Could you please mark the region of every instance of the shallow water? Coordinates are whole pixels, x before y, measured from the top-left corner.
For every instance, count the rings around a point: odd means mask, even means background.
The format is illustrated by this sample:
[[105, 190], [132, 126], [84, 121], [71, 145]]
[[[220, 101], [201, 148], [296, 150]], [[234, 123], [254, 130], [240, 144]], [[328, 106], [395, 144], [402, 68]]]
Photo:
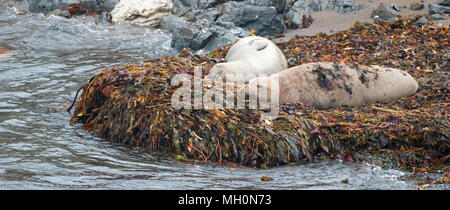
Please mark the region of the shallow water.
[[[129, 26], [114, 26], [80, 18], [71, 20], [52, 16], [46, 17], [41, 14], [18, 14], [15, 9], [0, 9], [0, 49], [7, 49], [0, 56], [0, 189], [417, 189], [414, 181], [408, 181], [409, 173], [379, 167], [365, 163], [351, 164], [332, 161], [325, 161], [299, 166], [287, 166], [261, 170], [257, 169], [183, 165], [175, 164], [169, 160], [158, 160], [147, 154], [143, 154], [111, 143], [85, 131], [78, 125], [69, 125], [70, 115], [63, 111], [62, 104], [66, 102], [70, 103], [77, 89], [103, 68], [153, 57], [176, 54], [175, 50], [170, 48], [170, 35], [162, 31]], [[275, 180], [268, 182], [260, 182], [261, 176], [269, 176]], [[348, 185], [340, 182], [345, 178], [349, 179]], [[54, 108], [57, 112], [47, 111]]]

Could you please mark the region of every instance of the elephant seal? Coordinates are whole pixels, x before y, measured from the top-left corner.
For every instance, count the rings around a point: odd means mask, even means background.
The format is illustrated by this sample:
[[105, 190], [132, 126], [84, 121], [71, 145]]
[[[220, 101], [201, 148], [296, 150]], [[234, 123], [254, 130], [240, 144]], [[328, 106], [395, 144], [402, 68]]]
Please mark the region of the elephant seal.
[[[324, 63], [308, 63], [285, 70], [267, 77], [262, 77], [251, 80], [244, 89], [248, 95], [259, 97], [257, 92], [270, 94], [273, 90], [279, 91], [279, 104], [299, 102], [319, 108], [324, 109], [345, 105], [350, 106], [361, 106], [377, 102], [385, 102], [409, 96], [415, 93], [419, 86], [415, 79], [406, 72], [396, 69], [377, 66], [360, 66], [353, 68], [347, 65], [322, 62]], [[279, 81], [277, 86], [273, 81]], [[249, 88], [249, 86], [255, 86], [258, 88]]]
[[210, 73], [205, 77], [215, 81], [219, 76], [228, 75], [235, 76], [233, 81], [240, 82], [246, 82], [261, 75], [268, 76], [272, 74], [277, 73], [287, 68], [287, 61], [281, 50], [271, 41], [265, 38], [255, 36], [251, 36], [242, 39], [235, 43], [229, 50], [225, 59], [225, 63], [221, 63], [217, 64], [211, 68]]

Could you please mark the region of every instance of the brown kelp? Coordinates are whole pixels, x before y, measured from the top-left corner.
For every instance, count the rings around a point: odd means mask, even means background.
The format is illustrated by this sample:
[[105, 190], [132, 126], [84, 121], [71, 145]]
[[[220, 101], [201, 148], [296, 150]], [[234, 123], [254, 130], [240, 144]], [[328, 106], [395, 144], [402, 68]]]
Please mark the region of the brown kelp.
[[321, 110], [300, 104], [281, 104], [278, 118], [270, 120], [261, 118], [260, 111], [245, 109], [201, 110], [175, 109], [171, 106], [171, 97], [178, 87], [171, 85], [171, 80], [175, 74], [194, 75], [194, 66], [203, 66], [203, 75], [207, 74], [211, 67], [224, 58], [229, 46], [224, 46], [205, 56], [197, 56], [185, 49], [176, 56], [157, 58], [107, 69], [95, 76], [82, 89], [82, 93], [76, 105], [72, 123], [80, 122], [86, 130], [93, 131], [114, 142], [168, 154], [184, 160], [192, 160], [211, 163], [230, 163], [238, 165], [262, 167], [293, 163], [299, 163], [319, 158], [336, 158], [346, 161], [364, 160], [365, 154], [377, 155], [406, 169], [417, 171], [449, 170], [449, 97], [449, 44], [448, 27], [422, 26], [413, 25], [413, 20], [398, 20], [394, 23], [355, 23], [354, 28], [331, 35], [320, 34], [312, 37], [298, 37], [278, 44], [293, 65], [309, 62], [323, 61], [359, 65], [375, 64], [406, 70], [418, 80], [420, 88], [415, 95], [396, 101], [357, 108], [343, 107], [327, 110]]

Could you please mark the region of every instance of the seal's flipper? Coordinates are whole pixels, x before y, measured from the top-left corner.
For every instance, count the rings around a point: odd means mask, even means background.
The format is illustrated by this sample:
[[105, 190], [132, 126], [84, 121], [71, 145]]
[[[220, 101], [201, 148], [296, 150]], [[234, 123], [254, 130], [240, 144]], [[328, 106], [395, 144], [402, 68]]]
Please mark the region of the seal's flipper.
[[249, 46], [251, 46], [257, 50], [255, 51], [260, 51], [265, 49], [265, 47], [266, 49], [269, 43], [266, 40], [262, 39], [255, 39], [257, 40], [253, 40], [249, 42]]

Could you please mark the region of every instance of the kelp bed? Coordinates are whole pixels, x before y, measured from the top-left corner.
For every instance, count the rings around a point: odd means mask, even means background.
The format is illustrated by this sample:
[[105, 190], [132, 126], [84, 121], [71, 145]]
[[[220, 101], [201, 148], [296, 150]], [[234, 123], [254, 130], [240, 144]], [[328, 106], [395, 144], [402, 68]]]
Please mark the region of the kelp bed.
[[86, 130], [93, 131], [114, 142], [171, 155], [179, 160], [261, 167], [299, 163], [322, 158], [336, 158], [346, 161], [364, 160], [367, 155], [379, 157], [383, 160], [412, 171], [449, 171], [449, 68], [449, 40], [448, 27], [420, 26], [413, 24], [415, 19], [398, 21], [394, 23], [355, 23], [354, 28], [331, 35], [320, 34], [312, 37], [297, 37], [289, 41], [278, 44], [290, 61], [291, 66], [308, 62], [327, 61], [365, 65], [374, 64], [406, 70], [418, 80], [420, 88], [415, 95], [394, 102], [377, 104], [358, 108], [343, 107], [329, 110], [321, 110], [301, 104], [281, 104], [279, 117], [272, 120], [262, 120], [258, 110], [175, 110], [170, 103], [172, 93], [179, 87], [171, 86], [171, 77], [181, 73], [193, 75], [194, 66], [203, 66], [203, 76], [216, 63], [223, 59], [230, 46], [225, 46], [205, 56], [198, 56], [186, 49], [172, 57], [163, 57], [106, 69], [92, 78], [89, 83], [82, 87], [83, 92], [78, 101], [71, 122], [80, 122]]

